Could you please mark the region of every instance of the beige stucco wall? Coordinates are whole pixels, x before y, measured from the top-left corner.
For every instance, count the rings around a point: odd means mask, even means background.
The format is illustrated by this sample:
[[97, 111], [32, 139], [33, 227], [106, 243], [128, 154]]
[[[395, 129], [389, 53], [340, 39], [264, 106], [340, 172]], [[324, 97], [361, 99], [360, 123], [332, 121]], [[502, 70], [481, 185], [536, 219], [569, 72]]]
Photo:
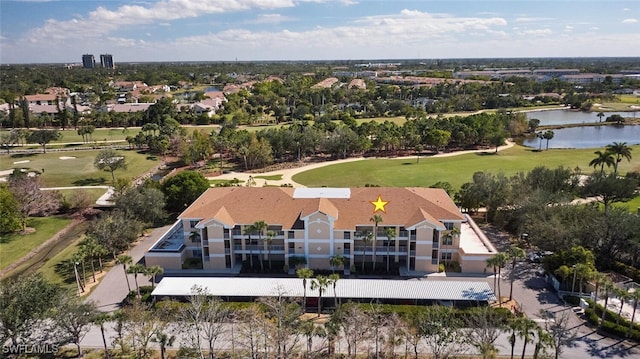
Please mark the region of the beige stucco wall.
[[159, 266], [165, 269], [182, 269], [182, 264], [184, 260], [184, 252], [182, 255], [177, 253], [175, 256], [160, 255], [150, 252], [145, 255], [145, 265], [148, 267], [155, 266]]

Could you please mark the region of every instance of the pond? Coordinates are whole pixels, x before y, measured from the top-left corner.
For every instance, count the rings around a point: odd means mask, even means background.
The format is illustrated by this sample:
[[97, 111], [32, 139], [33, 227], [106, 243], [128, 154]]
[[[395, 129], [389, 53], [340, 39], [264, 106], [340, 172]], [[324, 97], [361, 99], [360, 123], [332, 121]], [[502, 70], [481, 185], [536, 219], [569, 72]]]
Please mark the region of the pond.
[[[549, 142], [549, 148], [602, 148], [614, 142], [627, 142], [628, 145], [640, 144], [640, 125], [612, 126], [590, 126], [566, 128], [558, 129], [554, 130], [554, 137]], [[540, 147], [540, 140], [536, 138], [531, 138], [522, 142], [526, 146], [536, 148]], [[542, 149], [546, 148], [546, 140], [542, 139]]]
[[[540, 120], [540, 126], [553, 125], [575, 124], [592, 123], [600, 122], [600, 118], [596, 117], [598, 112], [588, 112], [564, 110], [548, 110], [544, 111], [532, 111], [526, 113], [528, 119], [534, 118]], [[602, 112], [606, 115], [602, 118], [602, 122], [608, 117], [614, 114], [620, 115], [623, 117], [632, 117], [640, 115], [640, 110], [637, 112]]]

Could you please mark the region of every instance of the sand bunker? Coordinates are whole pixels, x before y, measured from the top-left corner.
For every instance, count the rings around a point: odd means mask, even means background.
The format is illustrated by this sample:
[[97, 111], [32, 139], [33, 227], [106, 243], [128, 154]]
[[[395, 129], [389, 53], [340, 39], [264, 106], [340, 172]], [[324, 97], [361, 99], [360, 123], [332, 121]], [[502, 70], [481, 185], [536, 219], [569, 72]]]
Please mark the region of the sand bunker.
[[68, 156], [62, 156], [60, 157], [59, 158], [59, 159], [64, 160], [76, 159], [76, 157]]
[[19, 161], [13, 162], [13, 164], [19, 164], [28, 163], [31, 161], [29, 160], [23, 160]]

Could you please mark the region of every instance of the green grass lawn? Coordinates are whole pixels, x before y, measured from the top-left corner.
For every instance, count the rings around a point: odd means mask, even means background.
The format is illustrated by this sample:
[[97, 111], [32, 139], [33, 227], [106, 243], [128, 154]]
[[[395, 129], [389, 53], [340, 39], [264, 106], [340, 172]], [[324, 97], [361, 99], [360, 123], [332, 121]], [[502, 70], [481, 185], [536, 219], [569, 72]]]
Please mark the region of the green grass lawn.
[[87, 193], [91, 199], [93, 204], [94, 203], [95, 203], [99, 197], [100, 197], [106, 193], [106, 189], [94, 188], [89, 188], [85, 189], [71, 189], [59, 190], [59, 191], [65, 199], [69, 199], [73, 194], [79, 191], [83, 191]]
[[269, 175], [271, 176], [263, 175], [258, 175], [252, 177], [255, 179], [274, 180], [276, 181], [278, 180], [282, 180], [282, 177], [284, 177], [280, 174], [277, 174], [273, 175]]
[[[71, 259], [74, 254], [78, 251], [78, 248], [84, 239], [84, 236], [80, 236], [75, 239], [66, 247], [52, 257], [47, 260], [38, 270], [44, 277], [53, 283], [60, 284], [75, 285], [71, 278], [67, 276], [61, 275], [60, 271], [56, 270], [59, 265], [65, 261]], [[87, 275], [89, 276], [90, 271], [87, 271]]]
[[[490, 150], [485, 154], [468, 154], [450, 157], [439, 157], [433, 158], [423, 157], [417, 162], [416, 157], [404, 159], [372, 159], [332, 165], [300, 173], [293, 176], [293, 180], [308, 187], [361, 187], [367, 184], [396, 187], [429, 186], [439, 181], [449, 182], [457, 190], [464, 183], [470, 181], [474, 172], [483, 171], [496, 173], [502, 172], [508, 175], [530, 170], [537, 166], [544, 166], [552, 168], [562, 165], [572, 169], [579, 166], [585, 174], [594, 170], [587, 165], [594, 157], [594, 149], [554, 149], [540, 152], [521, 146], [514, 146], [513, 148], [500, 152], [497, 156]], [[632, 170], [640, 171], [640, 146], [632, 146], [634, 157], [631, 162], [622, 161], [620, 168], [621, 173]]]
[[70, 223], [71, 219], [55, 217], [50, 217], [42, 218], [38, 217], [29, 219], [28, 226], [36, 229], [36, 232], [24, 235], [16, 234], [3, 235], [0, 244], [0, 269], [3, 269], [16, 260], [22, 257], [47, 240]]
[[[15, 168], [23, 168], [40, 172], [44, 171], [41, 176], [44, 186], [51, 187], [93, 185], [111, 185], [111, 172], [100, 171], [92, 164], [99, 150], [84, 151], [47, 153], [0, 155], [0, 171]], [[115, 171], [116, 178], [131, 178], [141, 175], [157, 164], [159, 158], [131, 150], [120, 151], [125, 156], [128, 165], [127, 169], [122, 169]], [[61, 157], [75, 157], [70, 159], [61, 159]], [[13, 162], [30, 161], [25, 163], [15, 163]]]
[[628, 208], [629, 211], [633, 213], [638, 213], [638, 209], [640, 208], [640, 194], [630, 201], [626, 202], [616, 202], [614, 205], [616, 206]]

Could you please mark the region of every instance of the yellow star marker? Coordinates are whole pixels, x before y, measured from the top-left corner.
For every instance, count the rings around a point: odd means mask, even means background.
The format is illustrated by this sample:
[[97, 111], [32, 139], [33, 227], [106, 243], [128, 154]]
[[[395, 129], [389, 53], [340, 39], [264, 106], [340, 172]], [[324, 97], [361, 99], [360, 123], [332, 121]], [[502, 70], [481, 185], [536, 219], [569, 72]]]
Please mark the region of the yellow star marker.
[[389, 203], [388, 201], [383, 201], [380, 195], [378, 195], [378, 197], [376, 201], [370, 201], [370, 203], [374, 205], [374, 208], [373, 213], [378, 212], [376, 211], [381, 211], [385, 213], [386, 213], [385, 209], [385, 205]]

